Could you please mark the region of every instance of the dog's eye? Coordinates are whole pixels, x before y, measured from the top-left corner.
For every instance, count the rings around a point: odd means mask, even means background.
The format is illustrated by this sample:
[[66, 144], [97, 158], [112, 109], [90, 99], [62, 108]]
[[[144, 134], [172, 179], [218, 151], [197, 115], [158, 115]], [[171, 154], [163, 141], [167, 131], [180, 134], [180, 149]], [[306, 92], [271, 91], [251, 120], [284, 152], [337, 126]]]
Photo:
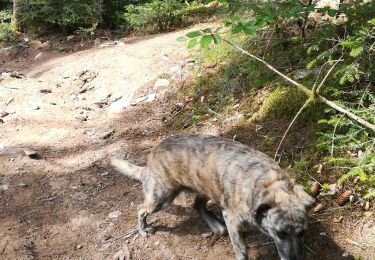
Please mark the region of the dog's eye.
[[280, 239], [284, 239], [287, 238], [288, 235], [287, 232], [283, 231], [279, 231], [278, 233], [277, 231], [277, 234]]
[[297, 233], [297, 237], [300, 238], [302, 238], [304, 234], [304, 231], [301, 231]]

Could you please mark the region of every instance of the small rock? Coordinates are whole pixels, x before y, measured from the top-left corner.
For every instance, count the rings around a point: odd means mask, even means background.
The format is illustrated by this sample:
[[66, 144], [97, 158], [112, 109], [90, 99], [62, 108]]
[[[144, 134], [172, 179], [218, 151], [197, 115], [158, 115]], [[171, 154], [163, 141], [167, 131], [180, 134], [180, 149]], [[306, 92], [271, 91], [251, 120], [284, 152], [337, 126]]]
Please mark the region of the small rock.
[[31, 149], [27, 148], [25, 149], [23, 150], [25, 151], [23, 151], [25, 155], [31, 158], [36, 158], [37, 156], [37, 152]]
[[111, 136], [114, 132], [114, 130], [109, 130], [111, 131], [107, 131], [100, 135], [100, 139], [106, 139]]
[[194, 63], [197, 61], [195, 59], [189, 58], [185, 60], [185, 63]]
[[121, 211], [117, 210], [118, 211], [114, 211], [108, 214], [108, 218], [112, 219], [116, 219], [117, 218], [121, 215]]
[[171, 76], [181, 74], [181, 70], [182, 70], [181, 66], [175, 66], [169, 69], [169, 75]]
[[1, 190], [5, 191], [9, 189], [9, 184], [7, 183], [2, 184], [0, 186], [0, 190]]
[[154, 90], [160, 89], [161, 88], [165, 88], [169, 86], [170, 85], [170, 81], [166, 79], [157, 79], [157, 80], [154, 85]]
[[76, 246], [76, 249], [79, 250], [83, 248], [83, 245], [80, 244]]
[[74, 117], [76, 118], [74, 119], [78, 119], [76, 120], [83, 122], [88, 120], [88, 116], [86, 115], [78, 115]]
[[30, 107], [30, 109], [35, 110], [39, 110], [40, 109], [39, 105], [35, 104], [32, 104]]
[[75, 185], [71, 185], [70, 188], [74, 190], [77, 190], [78, 188], [79, 187]]
[[40, 93], [46, 94], [51, 93], [53, 92], [49, 89], [42, 89], [41, 88]]
[[20, 187], [24, 187], [22, 188], [27, 187], [28, 187], [28, 184], [23, 183], [19, 183], [18, 186]]
[[202, 236], [202, 237], [207, 238], [212, 236], [214, 234], [211, 232], [205, 232], [207, 233], [203, 233]]
[[96, 46], [100, 45], [101, 42], [100, 38], [96, 38], [94, 41], [94, 45]]
[[39, 52], [35, 57], [34, 59], [35, 61], [41, 58], [43, 54], [42, 52]]
[[370, 204], [368, 200], [365, 204], [365, 209], [367, 212], [370, 208]]
[[2, 72], [1, 77], [1, 78], [6, 79], [10, 78], [12, 74], [13, 73], [9, 71], [9, 73], [7, 70], [6, 72]]
[[105, 172], [100, 175], [102, 176], [105, 177], [103, 176], [108, 176], [109, 174], [109, 172]]
[[156, 93], [152, 93], [148, 95], [146, 101], [147, 102], [151, 102], [155, 100], [156, 98]]
[[0, 111], [0, 117], [3, 118], [9, 115], [9, 113], [5, 111]]

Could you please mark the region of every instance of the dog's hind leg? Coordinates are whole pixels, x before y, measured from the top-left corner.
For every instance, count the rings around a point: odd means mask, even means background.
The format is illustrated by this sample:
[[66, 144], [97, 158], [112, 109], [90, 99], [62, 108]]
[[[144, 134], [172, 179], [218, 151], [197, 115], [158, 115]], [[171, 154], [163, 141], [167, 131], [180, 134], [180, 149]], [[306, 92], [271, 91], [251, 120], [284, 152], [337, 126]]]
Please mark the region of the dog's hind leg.
[[243, 234], [240, 221], [239, 222], [238, 218], [235, 213], [228, 210], [223, 210], [223, 216], [225, 220], [228, 231], [233, 248], [236, 255], [236, 260], [246, 260], [248, 259], [247, 254], [247, 250], [246, 246], [244, 242]]
[[210, 211], [206, 208], [207, 200], [207, 199], [203, 197], [197, 196], [194, 203], [194, 207], [198, 212], [200, 215], [209, 226], [210, 228], [215, 234], [219, 234], [223, 235], [227, 233], [227, 230], [224, 223], [221, 223], [219, 219]]
[[159, 180], [155, 180], [151, 178], [146, 177], [143, 183], [143, 189], [145, 197], [144, 203], [138, 206], [138, 224], [139, 232], [142, 236], [146, 236], [148, 233], [152, 233], [152, 229], [147, 223], [147, 217], [149, 214], [157, 212], [169, 206], [173, 201], [178, 192], [177, 193], [175, 189], [169, 188]]

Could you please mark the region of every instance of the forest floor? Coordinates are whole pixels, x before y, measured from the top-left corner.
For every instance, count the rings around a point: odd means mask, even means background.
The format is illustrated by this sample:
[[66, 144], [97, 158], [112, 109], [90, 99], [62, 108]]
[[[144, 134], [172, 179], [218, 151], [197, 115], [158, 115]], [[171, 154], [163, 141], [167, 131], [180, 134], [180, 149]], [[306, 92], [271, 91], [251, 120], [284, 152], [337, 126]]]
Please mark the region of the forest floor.
[[[173, 32], [143, 37], [124, 38], [117, 41], [106, 41], [86, 49], [69, 51], [60, 41], [42, 42], [36, 47], [27, 51], [2, 50], [0, 59], [5, 63], [0, 66], [0, 71], [5, 72], [0, 83], [0, 110], [9, 113], [0, 124], [0, 259], [122, 259], [216, 259], [229, 259], [234, 257], [228, 236], [215, 236], [209, 233], [209, 229], [192, 208], [173, 205], [168, 210], [154, 214], [148, 218], [157, 231], [145, 239], [133, 231], [137, 223], [136, 207], [143, 199], [140, 183], [128, 179], [115, 173], [108, 164], [109, 158], [114, 156], [128, 159], [133, 163], [144, 164], [150, 149], [167, 136], [182, 133], [199, 133], [224, 134], [231, 124], [218, 127], [214, 124], [206, 124], [201, 128], [190, 127], [177, 132], [166, 126], [180, 84], [192, 76], [191, 69], [195, 65], [184, 45], [176, 41], [177, 37], [184, 34], [192, 28]], [[333, 209], [311, 216], [305, 242], [307, 259], [353, 259], [358, 256], [367, 259], [375, 259], [375, 225], [373, 212], [353, 212], [343, 209]], [[247, 238], [250, 259], [277, 259], [277, 250], [268, 238], [255, 231], [248, 234]], [[37, 154], [28, 156], [30, 149]]]

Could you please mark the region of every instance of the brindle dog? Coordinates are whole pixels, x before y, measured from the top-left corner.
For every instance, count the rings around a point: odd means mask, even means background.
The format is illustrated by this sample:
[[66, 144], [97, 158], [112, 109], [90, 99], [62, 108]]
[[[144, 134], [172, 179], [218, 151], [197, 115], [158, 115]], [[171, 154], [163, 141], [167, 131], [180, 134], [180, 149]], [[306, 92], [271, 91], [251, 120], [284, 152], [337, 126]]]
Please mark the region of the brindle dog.
[[[232, 140], [206, 135], [191, 135], [189, 136], [174, 136], [163, 141], [153, 149], [148, 158], [147, 166], [143, 168], [118, 159], [112, 159], [111, 163], [120, 172], [143, 183], [144, 203], [138, 207], [139, 232], [143, 235], [153, 230], [147, 224], [146, 219], [149, 214], [156, 212], [169, 206], [180, 192], [187, 190], [194, 191], [197, 195], [195, 207], [214, 233], [224, 234], [228, 232], [236, 255], [236, 259], [241, 260], [247, 259], [247, 250], [243, 237], [244, 226], [254, 225], [274, 239], [280, 258], [289, 260], [302, 258], [303, 240], [303, 232], [305, 228], [305, 211], [315, 200], [304, 191], [302, 186], [292, 183], [273, 160], [263, 153]], [[205, 207], [208, 200], [218, 204], [222, 209], [225, 224]]]

